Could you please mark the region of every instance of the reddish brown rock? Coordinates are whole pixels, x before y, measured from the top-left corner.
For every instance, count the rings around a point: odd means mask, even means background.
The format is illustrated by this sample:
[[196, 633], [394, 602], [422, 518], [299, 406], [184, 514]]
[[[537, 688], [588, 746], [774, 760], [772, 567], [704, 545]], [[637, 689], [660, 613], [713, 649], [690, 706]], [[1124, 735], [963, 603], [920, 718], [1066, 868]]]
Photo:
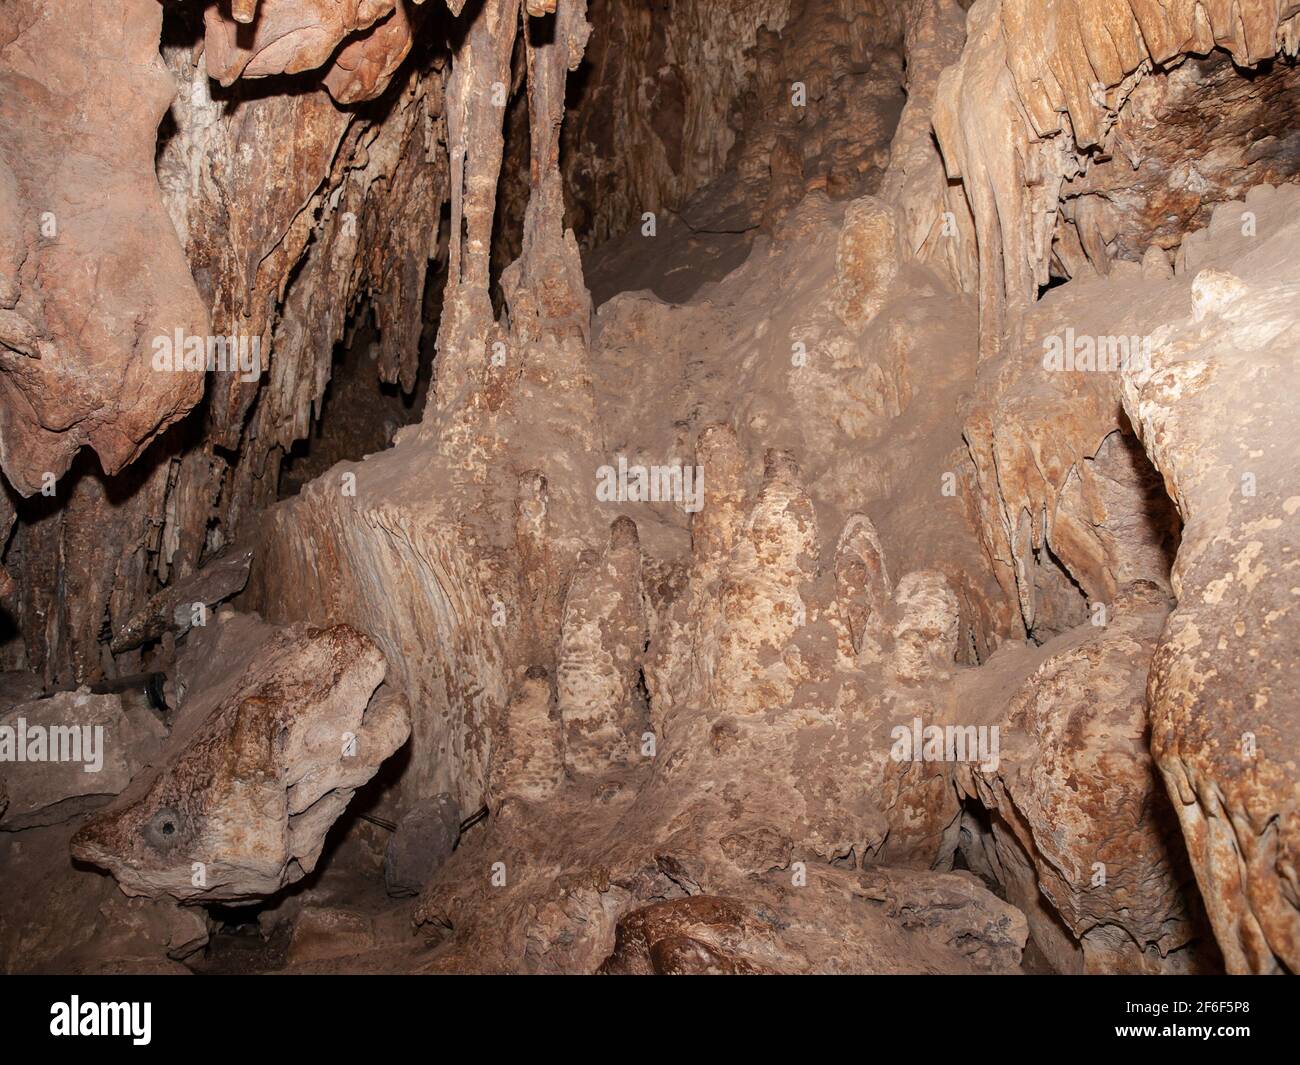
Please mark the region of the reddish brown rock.
[[[294, 74], [320, 67], [334, 52], [339, 43], [355, 31], [367, 29], [379, 19], [391, 15], [398, 0], [262, 0], [255, 17], [235, 18], [228, 3], [218, 3], [205, 11], [206, 34], [205, 49], [211, 75], [225, 86], [241, 77], [255, 78], [284, 73]], [[252, 33], [241, 27], [252, 23]]]
[[96, 12], [64, 0], [22, 0], [10, 13], [0, 37], [0, 183], [4, 217], [0, 233], [0, 465], [19, 494], [52, 493], [80, 446], [89, 445], [110, 474], [137, 458], [159, 433], [183, 416], [204, 394], [202, 373], [155, 369], [156, 340], [170, 345], [177, 334], [207, 350], [208, 317], [163, 204], [153, 166], [157, 128], [176, 90], [157, 54], [162, 10], [147, 0], [119, 0]]
[[[1060, 972], [1210, 972], [1216, 964], [1176, 820], [1147, 746], [1146, 676], [1168, 608], [1161, 591], [1139, 585], [1127, 591], [1104, 627], [1085, 626], [1045, 645], [1050, 656], [1014, 694], [1002, 723], [997, 764], [959, 770], [959, 780], [993, 817], [989, 836], [966, 845], [975, 857], [971, 867], [988, 869], [1006, 886], [1008, 897], [1027, 914], [1037, 944]], [[1027, 861], [1034, 873], [1026, 885], [1016, 871]], [[989, 864], [981, 866], [985, 847]]]
[[345, 105], [371, 99], [382, 94], [411, 49], [413, 36], [412, 9], [408, 9], [407, 0], [394, 0], [392, 12], [347, 42], [334, 57], [333, 63], [322, 81], [335, 101]]

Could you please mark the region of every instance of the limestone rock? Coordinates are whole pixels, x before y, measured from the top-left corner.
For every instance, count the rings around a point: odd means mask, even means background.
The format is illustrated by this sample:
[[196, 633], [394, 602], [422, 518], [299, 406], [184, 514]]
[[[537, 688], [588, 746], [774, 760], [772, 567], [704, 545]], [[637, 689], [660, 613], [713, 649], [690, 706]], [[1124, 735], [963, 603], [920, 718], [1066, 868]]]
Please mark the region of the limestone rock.
[[564, 775], [565, 729], [553, 697], [548, 676], [540, 667], [531, 667], [519, 691], [511, 698], [506, 714], [505, 733], [494, 755], [490, 791], [494, 802], [499, 803], [515, 796], [532, 801], [545, 799], [559, 786]]
[[[599, 970], [606, 974], [665, 975], [707, 974], [722, 975], [921, 971], [910, 966], [943, 965], [949, 970], [1006, 972], [1016, 970], [1026, 938], [1024, 918], [1013, 908], [997, 900], [969, 874], [923, 874], [882, 868], [863, 875], [858, 883], [830, 878], [795, 892], [794, 918], [776, 921], [767, 907], [745, 900], [699, 895], [656, 903], [630, 912], [619, 921], [613, 951]], [[914, 947], [910, 962], [896, 968], [880, 954], [885, 936], [882, 919], [895, 925]], [[835, 919], [842, 907], [843, 917], [855, 912], [858, 926], [839, 945], [826, 944], [818, 919]]]
[[203, 374], [154, 370], [158, 337], [170, 344], [175, 334], [207, 341], [208, 316], [164, 207], [153, 168], [157, 128], [175, 91], [158, 57], [162, 9], [148, 0], [118, 0], [95, 12], [68, 0], [22, 0], [9, 13], [0, 43], [0, 192], [5, 219], [0, 228], [0, 460], [9, 482], [24, 496], [53, 487], [82, 445], [93, 447], [106, 471], [114, 473], [139, 456], [154, 438], [190, 410], [204, 394]]
[[211, 75], [226, 86], [241, 77], [255, 78], [284, 73], [292, 74], [317, 68], [329, 58], [343, 39], [356, 31], [368, 28], [377, 20], [392, 13], [397, 0], [262, 0], [252, 33], [240, 28], [252, 19], [232, 19], [223, 4], [211, 7], [205, 13], [207, 31], [205, 43]]
[[371, 920], [360, 914], [341, 909], [318, 906], [304, 910], [295, 921], [285, 963], [291, 966], [325, 959], [362, 953], [376, 946], [376, 936]]
[[868, 197], [853, 202], [845, 213], [844, 224], [836, 253], [837, 313], [846, 326], [860, 328], [871, 321], [883, 306], [898, 270], [897, 232], [892, 212], [878, 200]]
[[202, 908], [182, 906], [170, 899], [127, 898], [110, 876], [72, 864], [68, 842], [81, 823], [80, 818], [66, 823], [0, 834], [0, 864], [4, 877], [7, 904], [0, 908], [0, 972], [13, 973], [105, 974], [123, 972], [163, 973], [188, 972], [177, 961], [193, 957], [209, 940], [208, 920]]
[[799, 588], [811, 575], [820, 553], [815, 509], [800, 483], [799, 467], [790, 454], [770, 449], [765, 460], [763, 486], [730, 560], [719, 599], [717, 627], [711, 639], [717, 643], [711, 659], [716, 662], [711, 696], [715, 704], [742, 713], [760, 713], [788, 706], [802, 670], [796, 653], [787, 656], [786, 648], [794, 635], [807, 621], [807, 609]]
[[[1299, 0], [481, 0], [228, 0], [83, 10], [62, 0], [17, 0], [0, 36], [0, 461], [11, 490], [0, 493], [0, 698], [47, 715], [83, 698], [128, 723], [161, 688], [167, 727], [92, 786], [44, 763], [0, 763], [0, 948], [3, 967], [77, 971], [242, 970], [466, 972], [1275, 972], [1299, 970], [1294, 590], [1296, 273], [1300, 22]], [[151, 356], [188, 336], [253, 356], [249, 366], [163, 374]], [[608, 491], [611, 468], [666, 468], [668, 496]], [[676, 499], [671, 474], [694, 456], [704, 496]]]
[[241, 591], [247, 581], [251, 559], [250, 552], [236, 552], [225, 558], [211, 562], [191, 576], [171, 585], [151, 598], [142, 611], [129, 619], [115, 635], [111, 646], [116, 653], [130, 650], [169, 631], [180, 637], [196, 624], [206, 624], [207, 613], [220, 603]]
[[[1123, 402], [1154, 465], [1159, 469], [1186, 522], [1173, 575], [1179, 602], [1165, 628], [1151, 668], [1149, 687], [1152, 753], [1164, 777], [1226, 966], [1233, 972], [1296, 970], [1300, 924], [1293, 883], [1300, 793], [1293, 767], [1299, 740], [1293, 686], [1286, 682], [1294, 655], [1295, 510], [1300, 506], [1296, 439], [1288, 406], [1297, 386], [1292, 350], [1296, 331], [1286, 295], [1296, 282], [1294, 258], [1287, 249], [1297, 230], [1295, 193], [1274, 199], [1268, 238], [1232, 265], [1233, 245], [1223, 246], [1216, 276], [1197, 271], [1208, 314], [1185, 317], [1198, 301], [1198, 284], [1182, 285], [1149, 365], [1123, 373]], [[1229, 227], [1244, 205], [1232, 204], [1220, 209]]]
[[110, 870], [129, 894], [158, 897], [167, 893], [184, 900], [235, 900], [266, 896], [310, 872], [320, 855], [326, 832], [355, 792], [407, 738], [410, 724], [405, 700], [380, 686], [386, 669], [382, 655], [370, 640], [343, 626], [322, 629], [300, 626], [273, 632], [247, 661], [225, 664], [235, 678], [214, 708], [204, 713], [204, 691], [190, 691], [162, 757], [108, 808], [83, 825], [72, 843], [74, 856]]
[[836, 550], [836, 571], [837, 601], [844, 623], [849, 627], [855, 653], [861, 653], [868, 626], [874, 618], [878, 625], [890, 602], [892, 591], [878, 535], [869, 520], [864, 515], [854, 515], [845, 525]]
[[885, 903], [887, 914], [909, 930], [923, 930], [963, 954], [976, 969], [992, 972], [1015, 971], [1028, 938], [1028, 928], [1023, 914], [1015, 907], [991, 897], [975, 877], [967, 872], [929, 875], [909, 870], [873, 868], [862, 876], [865, 897]]
[[[972, 767], [974, 793], [993, 815], [992, 848], [1011, 900], [1025, 911], [1041, 949], [1062, 972], [1179, 972], [1213, 968], [1213, 950], [1206, 954], [1206, 929], [1174, 815], [1147, 747], [1146, 674], [1168, 608], [1159, 590], [1136, 588], [1125, 595], [1106, 627], [1062, 636], [1044, 647], [1051, 655], [1011, 698], [995, 767]], [[1027, 858], [1034, 870], [1029, 897], [1020, 896], [1014, 870]], [[1078, 945], [1056, 946], [1057, 921], [1069, 929]], [[1044, 913], [1033, 901], [1040, 893], [1054, 912]]]
[[145, 707], [124, 708], [120, 695], [94, 695], [85, 687], [75, 692], [66, 692], [18, 705], [0, 715], [0, 777], [9, 796], [9, 806], [0, 819], [0, 830], [11, 831], [60, 822], [103, 804], [125, 789], [133, 777], [155, 756], [167, 734], [162, 720]]
[[906, 682], [917, 683], [925, 680], [946, 679], [950, 667], [956, 658], [959, 624], [958, 603], [943, 575], [934, 571], [920, 571], [904, 575], [895, 590], [896, 618], [891, 633], [894, 642], [890, 667]]
[[334, 100], [346, 105], [375, 98], [383, 94], [411, 49], [414, 31], [419, 25], [418, 8], [409, 8], [406, 0], [394, 0], [391, 13], [380, 17], [377, 22], [348, 40], [333, 58], [331, 66], [322, 81]]
[[[1084, 171], [1083, 155], [1095, 145], [1110, 146], [1131, 95], [1152, 66], [1175, 67], [1180, 57], [1223, 48], [1239, 66], [1253, 66], [1295, 46], [1295, 10], [1268, 0], [1215, 0], [1211, 3], [1168, 6], [1151, 0], [1128, 0], [1102, 5], [1090, 0], [1044, 5], [1031, 0], [998, 0], [981, 5], [970, 16], [967, 47], [959, 60], [941, 76], [933, 123], [950, 178], [965, 180], [978, 239], [982, 350], [990, 355], [1000, 347], [1008, 310], [1013, 318], [1030, 305], [1038, 287], [1047, 283], [1064, 184]], [[1089, 231], [1085, 220], [1072, 239], [1097, 261], [1105, 235]], [[1146, 128], [1159, 131], [1159, 123], [1145, 122]]]
[[637, 681], [647, 636], [641, 585], [641, 550], [634, 522], [622, 517], [611, 525], [609, 546], [599, 558], [593, 552], [580, 559], [565, 604], [557, 676], [557, 704], [565, 735], [565, 766], [573, 773], [601, 773], [637, 758], [643, 709], [637, 706]]

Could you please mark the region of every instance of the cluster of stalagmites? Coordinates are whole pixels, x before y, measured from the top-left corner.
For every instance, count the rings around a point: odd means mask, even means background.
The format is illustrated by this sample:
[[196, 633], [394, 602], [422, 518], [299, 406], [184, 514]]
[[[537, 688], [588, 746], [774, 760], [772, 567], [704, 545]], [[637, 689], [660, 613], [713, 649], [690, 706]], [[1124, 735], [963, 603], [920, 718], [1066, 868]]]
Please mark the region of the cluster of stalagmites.
[[[850, 517], [825, 568], [814, 508], [790, 455], [772, 450], [755, 492], [733, 431], [721, 426], [703, 431], [696, 460], [715, 478], [709, 501], [692, 522], [690, 559], [672, 579], [652, 585], [630, 520], [616, 519], [605, 551], [581, 555], [565, 601], [555, 680], [534, 665], [510, 698], [488, 792], [496, 834], [461, 848], [420, 906], [421, 919], [457, 930], [443, 965], [509, 966], [511, 942], [565, 943], [562, 953], [524, 959], [542, 969], [598, 963], [617, 911], [616, 945], [604, 971], [794, 971], [870, 968], [882, 934], [871, 885], [904, 876], [866, 858], [947, 868], [959, 845], [968, 864], [999, 884], [1024, 915], [999, 903], [973, 880], [911, 873], [901, 881], [919, 893], [958, 889], [964, 901], [951, 919], [914, 902], [926, 931], [953, 945], [966, 919], [982, 925], [962, 969], [1015, 967], [1029, 927], [1053, 964], [1064, 971], [1171, 971], [1210, 963], [1182, 949], [1203, 933], [1173, 820], [1145, 747], [1144, 674], [1169, 605], [1162, 592], [1138, 585], [1118, 599], [1110, 626], [1077, 630], [1035, 651], [1011, 651], [978, 669], [955, 667], [959, 607], [942, 574], [918, 570], [891, 582], [876, 531], [864, 515]], [[917, 717], [926, 729], [958, 727], [971, 762], [957, 765], [929, 747], [897, 756], [897, 729], [911, 737]], [[862, 870], [802, 881], [800, 870], [856, 853]], [[827, 948], [831, 927], [868, 921], [858, 940]], [[508, 880], [496, 886], [473, 871], [497, 853]], [[760, 917], [771, 908], [799, 915], [797, 934]], [[913, 957], [887, 963], [907, 970], [936, 946], [923, 938]], [[543, 887], [560, 866], [575, 883]], [[998, 688], [1010, 694], [1005, 705], [977, 695]], [[642, 669], [652, 711], [632, 682]], [[591, 928], [593, 904], [606, 915]]]

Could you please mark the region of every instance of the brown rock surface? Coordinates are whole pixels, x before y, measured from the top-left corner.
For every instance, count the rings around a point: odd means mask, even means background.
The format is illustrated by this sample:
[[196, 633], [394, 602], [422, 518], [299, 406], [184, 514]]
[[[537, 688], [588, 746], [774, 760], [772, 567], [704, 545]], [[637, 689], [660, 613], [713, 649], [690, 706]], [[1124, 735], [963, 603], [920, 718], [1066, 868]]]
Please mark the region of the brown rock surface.
[[[1013, 908], [995, 899], [969, 874], [924, 875], [880, 868], [858, 878], [826, 875], [820, 894], [842, 910], [832, 918], [848, 935], [832, 937], [825, 922], [830, 915], [805, 904], [789, 906], [795, 915], [777, 922], [764, 904], [702, 895], [660, 902], [629, 912], [617, 924], [614, 949], [598, 971], [612, 975], [730, 975], [874, 972], [1014, 972], [1026, 937], [1024, 918]], [[909, 959], [902, 967], [887, 955]], [[787, 896], [804, 901], [797, 891]], [[806, 889], [816, 898], [817, 888]]]
[[157, 127], [173, 95], [173, 86], [157, 54], [162, 12], [148, 0], [118, 0], [95, 12], [67, 0], [21, 0], [8, 12], [0, 39], [0, 190], [4, 210], [0, 232], [0, 463], [9, 482], [23, 497], [52, 486], [84, 444], [94, 449], [104, 469], [113, 474], [139, 456], [152, 439], [194, 406], [204, 393], [201, 374], [154, 371], [154, 338], [175, 335], [208, 337], [208, 317], [164, 207], [152, 165]]
[[[1215, 958], [1203, 957], [1206, 933], [1174, 815], [1149, 752], [1145, 699], [1146, 676], [1168, 608], [1162, 592], [1140, 584], [1127, 590], [1105, 627], [1085, 626], [1044, 645], [1048, 657], [1014, 693], [1001, 726], [1002, 743], [996, 766], [974, 765], [958, 772], [962, 787], [985, 808], [992, 820], [988, 871], [1007, 888], [1008, 898], [1027, 914], [1037, 945], [1060, 972], [1178, 972], [1212, 968]], [[972, 868], [980, 868], [980, 841], [964, 844]], [[1026, 860], [1035, 872], [1024, 886], [1015, 872]], [[1071, 935], [1061, 937], [1062, 922]]]
[[[1295, 801], [1295, 781], [1271, 759], [1289, 761], [1285, 711], [1268, 712], [1276, 689], [1265, 668], [1286, 638], [1258, 630], [1259, 619], [1284, 625], [1286, 603], [1253, 602], [1269, 565], [1288, 566], [1290, 438], [1265, 402], [1232, 393], [1227, 383], [1252, 392], [1269, 373], [1282, 374], [1266, 390], [1270, 398], [1288, 395], [1285, 372], [1269, 358], [1290, 327], [1274, 302], [1289, 283], [1283, 246], [1294, 225], [1295, 193], [1263, 186], [1244, 203], [1218, 207], [1210, 229], [1183, 242], [1178, 276], [1139, 275], [1136, 265], [1103, 282], [1079, 280], [1050, 295], [1025, 317], [1024, 345], [1010, 359], [993, 359], [981, 376], [1001, 394], [968, 423], [967, 432], [981, 477], [978, 491], [987, 548], [1019, 600], [1027, 629], [1053, 632], [1105, 612], [1122, 582], [1136, 578], [1169, 588], [1177, 600], [1150, 670], [1151, 750], [1168, 783], [1205, 903], [1230, 971], [1271, 971], [1289, 956], [1293, 919], [1286, 859], [1263, 856], [1284, 853], [1286, 814]], [[1084, 338], [1105, 331], [1142, 340], [1150, 356], [1108, 373], [1042, 371], [1043, 336], [1062, 336], [1068, 327]], [[1135, 431], [1162, 482], [1154, 484], [1127, 442], [1117, 455], [1112, 444]], [[1253, 412], [1239, 439], [1229, 427], [1249, 403]], [[1215, 498], [1212, 518], [1193, 501], [1198, 490]], [[1162, 488], [1169, 492], [1181, 520], [1172, 526]], [[1210, 673], [1209, 659], [1230, 656]]]
[[0, 861], [6, 892], [5, 905], [0, 908], [0, 971], [11, 973], [109, 974], [116, 973], [188, 973], [178, 960], [192, 957], [208, 942], [208, 920], [201, 908], [180, 906], [170, 899], [127, 898], [110, 876], [72, 864], [68, 842], [82, 821], [78, 821], [10, 833], [0, 832]]
[[120, 695], [94, 695], [85, 687], [75, 692], [61, 692], [47, 698], [24, 702], [0, 712], [0, 774], [10, 801], [0, 817], [0, 830], [9, 831], [60, 822], [103, 804], [125, 789], [134, 775], [155, 756], [167, 733], [162, 721], [145, 707], [124, 707]]
[[[322, 66], [343, 39], [355, 31], [367, 29], [379, 19], [391, 15], [398, 0], [262, 0], [254, 18], [235, 19], [228, 3], [217, 4], [205, 10], [205, 49], [212, 77], [227, 86], [240, 77], [255, 78], [284, 73], [295, 74]], [[252, 32], [241, 29], [251, 22]]]
[[[1292, 295], [1298, 282], [1293, 253], [1300, 199], [1294, 188], [1263, 189], [1245, 203], [1219, 207], [1209, 232], [1228, 235], [1212, 249], [1206, 241], [1188, 244], [1183, 275], [1174, 282], [1165, 325], [1158, 331], [1151, 366], [1123, 374], [1124, 404], [1154, 464], [1160, 470], [1185, 522], [1173, 579], [1178, 601], [1156, 653], [1149, 682], [1153, 755], [1166, 779], [1205, 901], [1230, 972], [1297, 970], [1300, 917], [1295, 885], [1299, 790], [1295, 769], [1298, 716], [1291, 682], [1296, 538], [1298, 446], [1288, 399], [1296, 394]], [[1242, 208], [1258, 210], [1262, 225], [1256, 238], [1241, 233]]]
[[1295, 5], [1275, 0], [1219, 0], [1168, 5], [1155, 0], [1074, 0], [1048, 5], [1032, 0], [992, 0], [971, 11], [967, 47], [958, 63], [943, 73], [933, 122], [950, 178], [964, 179], [978, 240], [982, 349], [986, 354], [998, 349], [1007, 308], [1015, 319], [1049, 280], [1054, 239], [1073, 243], [1104, 272], [1101, 236], [1089, 215], [1076, 219], [1077, 235], [1060, 235], [1057, 223], [1069, 220], [1060, 207], [1066, 181], [1085, 174], [1094, 161], [1124, 150], [1116, 121], [1154, 65], [1168, 71], [1188, 54], [1202, 55], [1220, 47], [1240, 66], [1253, 67], [1281, 52], [1294, 56], [1298, 41]]

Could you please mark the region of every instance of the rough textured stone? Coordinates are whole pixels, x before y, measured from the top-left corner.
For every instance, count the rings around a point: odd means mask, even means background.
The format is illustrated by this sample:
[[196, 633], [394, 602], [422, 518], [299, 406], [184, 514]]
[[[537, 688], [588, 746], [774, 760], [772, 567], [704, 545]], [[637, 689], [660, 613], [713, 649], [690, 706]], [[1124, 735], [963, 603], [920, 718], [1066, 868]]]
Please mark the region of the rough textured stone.
[[460, 812], [453, 798], [444, 794], [417, 803], [403, 816], [385, 851], [384, 875], [388, 893], [396, 897], [419, 894], [437, 870], [451, 854], [459, 838]]
[[852, 203], [845, 213], [843, 228], [836, 251], [837, 314], [847, 326], [860, 328], [874, 318], [884, 303], [898, 270], [895, 223], [892, 212], [871, 197]]
[[147, 708], [124, 708], [120, 695], [96, 695], [84, 688], [20, 704], [0, 714], [0, 775], [9, 798], [8, 808], [0, 818], [0, 830], [11, 831], [64, 821], [106, 802], [125, 789], [134, 775], [155, 756], [167, 734], [162, 720]]
[[[241, 77], [254, 78], [313, 70], [323, 65], [344, 39], [356, 31], [368, 29], [380, 18], [390, 18], [400, 0], [262, 0], [255, 19], [235, 19], [227, 3], [216, 4], [205, 11], [206, 32], [205, 50], [213, 77], [226, 86]], [[253, 23], [252, 33], [240, 26]]]
[[111, 646], [116, 653], [129, 650], [169, 632], [181, 637], [195, 625], [205, 625], [210, 610], [242, 590], [248, 579], [251, 554], [247, 552], [235, 552], [227, 557], [213, 561], [192, 575], [169, 586], [152, 597], [141, 612], [127, 620], [114, 636]]
[[[796, 919], [777, 923], [763, 905], [699, 894], [658, 903], [629, 912], [618, 923], [613, 953], [601, 964], [600, 973], [624, 975], [730, 975], [921, 971], [1004, 972], [1015, 970], [1026, 939], [1025, 919], [1013, 908], [994, 899], [970, 874], [948, 874], [932, 877], [881, 868], [859, 878], [828, 878], [825, 894], [840, 891], [846, 942], [828, 944], [825, 930], [796, 906]], [[892, 933], [909, 942], [903, 965], [883, 960], [891, 923], [898, 930]]]
[[[1291, 674], [1295, 633], [1296, 508], [1300, 507], [1296, 436], [1289, 407], [1297, 385], [1293, 353], [1296, 337], [1291, 295], [1299, 281], [1290, 247], [1300, 229], [1300, 197], [1291, 189], [1261, 191], [1252, 204], [1265, 222], [1256, 239], [1241, 234], [1242, 204], [1221, 206], [1215, 217], [1236, 241], [1205, 250], [1189, 289], [1187, 274], [1174, 283], [1167, 323], [1159, 332], [1151, 366], [1123, 373], [1124, 404], [1154, 465], [1160, 470], [1185, 522], [1173, 577], [1178, 604], [1166, 627], [1152, 667], [1149, 686], [1152, 753], [1168, 784], [1207, 908], [1230, 972], [1273, 972], [1300, 968], [1300, 915], [1295, 888], [1300, 788], [1293, 768], [1300, 737]], [[1208, 271], [1216, 266], [1223, 273], [1211, 283]]]
[[[239, 900], [268, 895], [312, 871], [320, 855], [326, 832], [359, 788], [409, 736], [409, 718], [405, 699], [379, 687], [385, 672], [384, 658], [372, 642], [344, 625], [322, 630], [304, 626], [278, 631], [261, 625], [247, 659], [215, 657], [227, 678], [223, 687], [189, 689], [164, 752], [116, 801], [82, 827], [72, 843], [75, 857], [110, 870], [129, 894], [156, 897], [169, 894], [184, 900]], [[217, 636], [207, 653], [216, 657], [234, 650]], [[220, 628], [233, 630], [239, 621], [230, 616]]]
[[[369, 375], [412, 392], [419, 374], [426, 273], [437, 268], [437, 239], [421, 219], [436, 216], [445, 193], [446, 158], [434, 148], [442, 141], [442, 75], [426, 55], [393, 71], [388, 42], [380, 70], [365, 31], [339, 55], [355, 65], [337, 76], [349, 92], [386, 93], [390, 102], [366, 113], [343, 111], [309, 83], [290, 92], [266, 89], [275, 79], [221, 86], [210, 80], [201, 10], [193, 5], [152, 5], [150, 13], [107, 19], [131, 38], [107, 48], [92, 43], [98, 30], [52, 8], [12, 50], [48, 70], [90, 71], [82, 56], [105, 56], [104, 85], [147, 78], [132, 90], [82, 93], [84, 99], [152, 101], [137, 130], [118, 119], [99, 119], [98, 129], [119, 128], [109, 147], [91, 153], [110, 161], [131, 153], [131, 165], [112, 163], [115, 182], [131, 181], [130, 191], [87, 177], [127, 221], [65, 213], [57, 242], [37, 239], [47, 190], [1, 214], [25, 225], [11, 247], [29, 273], [47, 256], [72, 256], [76, 286], [95, 276], [115, 292], [73, 301], [123, 299], [124, 315], [156, 303], [160, 322], [132, 326], [130, 342], [82, 336], [100, 370], [49, 389], [61, 406], [91, 401], [95, 415], [77, 424], [58, 422], [59, 460], [27, 445], [17, 422], [0, 443], [34, 467], [13, 481], [25, 494], [42, 488], [41, 471], [59, 475], [88, 432], [106, 470], [118, 468], [93, 425], [117, 416], [116, 389], [142, 409], [124, 413], [112, 446], [140, 449], [205, 394], [201, 375], [149, 370], [155, 335], [238, 336], [260, 345], [260, 374], [207, 374], [207, 400], [117, 478], [105, 478], [85, 456], [58, 481], [55, 499], [20, 500], [8, 558], [22, 561], [6, 608], [22, 621], [25, 646], [4, 646], [5, 665], [38, 671], [49, 687], [66, 687], [142, 668], [136, 650], [107, 654], [98, 644], [106, 612], [116, 633], [145, 608], [150, 598], [245, 536], [256, 512], [277, 498], [278, 467], [285, 454], [312, 431], [333, 374], [332, 344], [344, 338], [360, 305], [373, 295], [381, 332]], [[14, 357], [23, 381], [54, 373], [75, 354], [60, 318], [45, 315], [59, 358]], [[55, 163], [79, 144], [93, 147], [96, 135], [70, 134], [49, 150], [30, 143], [22, 156]], [[114, 269], [152, 261], [147, 283], [120, 284], [95, 262], [111, 246]], [[4, 405], [1, 417], [27, 419], [41, 409], [22, 399]], [[0, 303], [20, 313], [41, 294], [27, 282], [21, 304], [2, 296]], [[16, 108], [37, 79], [3, 95]], [[58, 182], [33, 171], [33, 189], [55, 190]], [[114, 64], [112, 57], [132, 47], [146, 58]], [[373, 28], [387, 43], [392, 15]], [[160, 389], [172, 389], [165, 412], [155, 401]], [[96, 315], [92, 328], [114, 328], [111, 317]], [[163, 14], [162, 63], [158, 61], [158, 12]], [[14, 137], [37, 136], [6, 122]], [[207, 10], [220, 19], [228, 9], [214, 3]], [[68, 180], [79, 173], [68, 155]], [[279, 4], [303, 13], [311, 5]], [[41, 106], [63, 107], [52, 95]]]
[[[1172, 809], [1147, 747], [1146, 676], [1168, 608], [1163, 592], [1139, 585], [1124, 595], [1105, 627], [1079, 629], [1044, 645], [1050, 656], [1014, 695], [1001, 728], [1003, 737], [997, 767], [972, 766], [963, 783], [992, 816], [992, 854], [1010, 898], [1028, 917], [1037, 943], [1060, 972], [1165, 972], [1211, 970], [1217, 959], [1205, 950], [1206, 930]], [[1036, 874], [1028, 897], [1018, 896], [1014, 868], [1027, 857]], [[1076, 942], [1058, 946], [1058, 922], [1064, 922]], [[1052, 912], [1036, 901], [1045, 898]]]
[[0, 187], [4, 217], [0, 231], [0, 463], [9, 482], [23, 497], [48, 488], [65, 473], [79, 447], [92, 446], [105, 470], [113, 474], [139, 456], [152, 439], [189, 410], [204, 394], [201, 374], [153, 371], [153, 338], [176, 333], [207, 338], [209, 319], [163, 204], [153, 166], [156, 130], [175, 92], [157, 54], [162, 10], [148, 0], [118, 0], [96, 13], [68, 0], [23, 0], [9, 12], [0, 39]]
[[291, 965], [360, 953], [375, 947], [376, 939], [372, 923], [363, 915], [322, 906], [306, 909], [295, 922], [286, 960], [287, 964]]
[[7, 973], [111, 974], [116, 973], [188, 973], [178, 960], [192, 958], [209, 940], [208, 920], [202, 908], [181, 906], [171, 899], [155, 900], [126, 897], [110, 876], [72, 864], [68, 842], [82, 821], [75, 821], [0, 835], [0, 867], [3, 871], [6, 900], [0, 911], [0, 971]]
[[[1157, 64], [1166, 71], [1188, 54], [1202, 55], [1220, 47], [1240, 66], [1252, 67], [1280, 53], [1295, 55], [1300, 38], [1294, 5], [1268, 0], [1225, 0], [1167, 5], [1157, 0], [1074, 0], [1048, 5], [1031, 0], [994, 0], [971, 11], [967, 46], [958, 63], [943, 73], [933, 122], [950, 178], [964, 179], [978, 240], [982, 349], [990, 354], [1000, 346], [1008, 308], [1013, 318], [1030, 305], [1039, 287], [1048, 283], [1055, 236], [1080, 248], [1079, 259], [1086, 257], [1105, 271], [1103, 241], [1094, 214], [1071, 219], [1061, 208], [1064, 182], [1088, 171], [1088, 150], [1100, 146], [1102, 159], [1125, 150], [1116, 125], [1139, 84]], [[1058, 232], [1062, 223], [1076, 230], [1073, 238]]]

